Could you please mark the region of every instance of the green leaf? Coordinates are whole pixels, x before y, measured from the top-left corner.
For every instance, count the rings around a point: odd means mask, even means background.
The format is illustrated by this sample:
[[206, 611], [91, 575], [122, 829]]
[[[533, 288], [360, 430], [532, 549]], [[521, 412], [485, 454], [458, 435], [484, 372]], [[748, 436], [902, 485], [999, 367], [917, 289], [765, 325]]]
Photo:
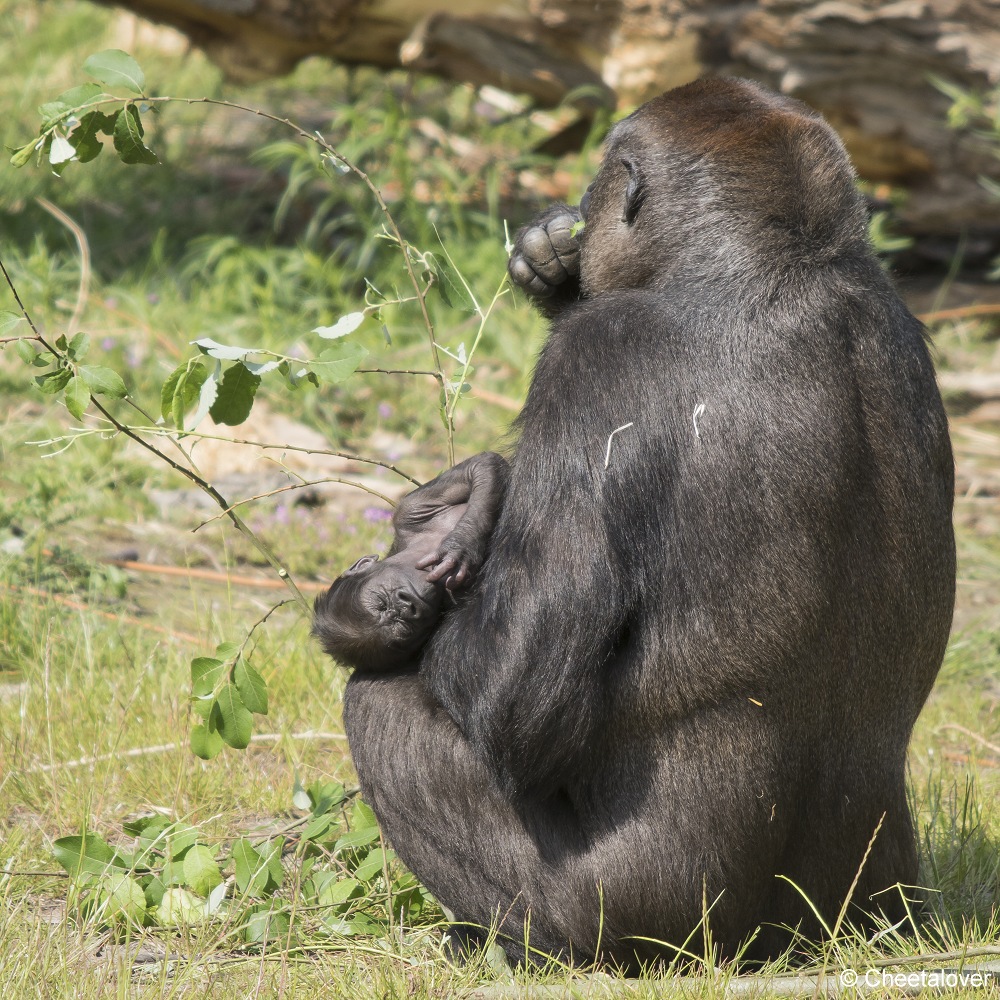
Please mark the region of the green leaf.
[[158, 922], [163, 926], [170, 927], [190, 925], [199, 923], [205, 919], [205, 907], [203, 901], [187, 890], [182, 888], [172, 888], [165, 891], [156, 914]]
[[259, 673], [244, 660], [241, 656], [236, 663], [234, 671], [234, 680], [243, 703], [251, 713], [266, 715], [268, 711], [268, 695], [266, 683]]
[[88, 335], [82, 332], [78, 332], [73, 337], [68, 346], [67, 351], [72, 360], [79, 362], [85, 357], [89, 350], [90, 343]]
[[93, 111], [84, 115], [79, 124], [70, 134], [69, 140], [76, 150], [77, 158], [80, 162], [88, 162], [98, 156], [103, 149], [103, 145], [98, 135], [110, 128], [113, 133], [114, 123], [110, 117], [99, 111]]
[[114, 874], [102, 878], [99, 884], [99, 890], [105, 903], [105, 917], [112, 921], [121, 921], [141, 923], [146, 914], [146, 902], [145, 895], [137, 880], [126, 874]]
[[302, 810], [310, 810], [312, 801], [306, 789], [302, 786], [297, 772], [294, 772], [294, 778], [292, 799], [292, 803], [295, 808]]
[[313, 805], [313, 811], [316, 816], [330, 811], [343, 802], [346, 796], [344, 786], [338, 782], [314, 782], [308, 789]]
[[15, 348], [21, 360], [28, 364], [32, 364], [37, 356], [34, 348], [31, 342], [25, 339], [15, 341]]
[[198, 657], [191, 661], [192, 694], [196, 696], [206, 696], [212, 694], [226, 670], [225, 661], [212, 657]]
[[320, 382], [331, 384], [342, 382], [355, 372], [368, 353], [364, 347], [358, 344], [352, 344], [344, 351], [329, 349], [322, 352], [317, 360], [307, 362], [306, 366], [317, 378]]
[[217, 656], [223, 660], [230, 661], [239, 654], [242, 647], [241, 643], [229, 641], [225, 641], [218, 644], [215, 651]]
[[361, 798], [355, 798], [353, 815], [352, 820], [352, 828], [356, 830], [373, 828], [377, 830], [378, 826], [377, 818], [371, 808]]
[[190, 747], [193, 754], [198, 757], [205, 760], [211, 760], [220, 753], [224, 745], [223, 741], [218, 732], [208, 729], [205, 725], [199, 724], [192, 727], [190, 735]]
[[57, 839], [52, 847], [56, 859], [73, 878], [85, 873], [101, 875], [105, 874], [111, 869], [126, 869], [130, 867], [129, 859], [115, 851], [97, 834], [89, 833], [83, 836], [73, 836]]
[[68, 411], [77, 419], [81, 421], [91, 399], [91, 395], [83, 379], [78, 376], [73, 376], [67, 384], [65, 394], [65, 401]]
[[336, 872], [319, 872], [313, 882], [313, 890], [317, 904], [321, 906], [338, 906], [361, 894], [361, 884], [356, 878], [338, 878]]
[[216, 360], [216, 366], [209, 374], [202, 386], [199, 396], [197, 409], [191, 417], [188, 423], [191, 429], [197, 428], [209, 413], [217, 398], [220, 383], [221, 363]]
[[356, 868], [354, 874], [359, 881], [365, 882], [382, 873], [386, 863], [396, 857], [395, 853], [391, 851], [385, 851], [382, 847], [374, 849], [367, 854], [365, 858]]
[[125, 52], [117, 49], [109, 49], [94, 54], [85, 61], [83, 68], [86, 73], [109, 87], [122, 87], [140, 96], [144, 93], [145, 80], [143, 72], [136, 61]]
[[224, 345], [210, 338], [202, 338], [190, 343], [206, 355], [221, 360], [234, 360], [243, 361], [251, 355], [262, 353], [259, 349], [232, 345]]
[[219, 868], [214, 858], [213, 852], [207, 846], [196, 844], [187, 851], [183, 860], [183, 870], [185, 879], [188, 886], [201, 896], [208, 896], [214, 888], [223, 881]]
[[181, 822], [175, 822], [164, 834], [167, 852], [172, 859], [178, 859], [198, 841], [198, 831], [188, 824]]
[[249, 743], [252, 732], [252, 715], [243, 703], [234, 684], [226, 683], [217, 696], [221, 717], [218, 731], [225, 743], [236, 749], [244, 749]]
[[20, 323], [24, 321], [24, 316], [7, 311], [0, 310], [0, 336], [6, 336]]
[[252, 374], [242, 363], [238, 362], [228, 368], [223, 375], [216, 398], [209, 411], [214, 423], [235, 426], [244, 422], [249, 416], [257, 389], [261, 381], [260, 376]]
[[338, 853], [343, 850], [352, 849], [360, 847], [368, 846], [379, 839], [379, 830], [375, 827], [351, 831], [346, 833], [337, 840], [334, 846], [334, 852]]
[[451, 263], [445, 258], [440, 258], [432, 253], [428, 253], [424, 256], [428, 267], [424, 274], [425, 278], [430, 277], [445, 303], [450, 308], [458, 308], [464, 311], [475, 312], [475, 306]]
[[315, 328], [312, 332], [325, 339], [336, 339], [348, 335], [359, 327], [367, 315], [363, 312], [352, 312], [338, 319], [332, 326]]
[[79, 375], [83, 378], [91, 392], [96, 395], [105, 395], [114, 398], [124, 398], [127, 394], [126, 386], [120, 375], [109, 368], [100, 366], [80, 366]]
[[102, 88], [96, 84], [90, 83], [85, 83], [64, 92], [57, 97], [57, 102], [66, 106], [71, 109], [77, 109], [93, 100], [104, 92]]
[[54, 126], [72, 110], [73, 106], [57, 99], [56, 101], [46, 103], [38, 107], [37, 111], [42, 120], [40, 131], [45, 132]]
[[335, 817], [329, 813], [323, 813], [313, 818], [304, 829], [302, 835], [303, 839], [308, 840], [316, 840], [322, 838], [334, 823]]
[[40, 140], [34, 139], [25, 145], [14, 150], [10, 158], [11, 165], [18, 168], [25, 166], [31, 159], [40, 145]]
[[72, 370], [66, 368], [61, 368], [36, 377], [34, 380], [38, 387], [43, 393], [53, 395], [57, 394], [65, 388], [73, 376]]
[[236, 883], [240, 893], [258, 894], [267, 883], [268, 875], [267, 867], [262, 861], [261, 857], [246, 838], [240, 838], [233, 845], [231, 855], [233, 859]]
[[172, 419], [175, 426], [183, 430], [183, 417], [199, 399], [201, 388], [208, 376], [208, 368], [199, 361], [184, 363], [173, 371], [164, 384], [161, 391], [161, 412], [165, 420]]
[[268, 842], [261, 850], [261, 853], [268, 871], [270, 881], [274, 888], [279, 888], [284, 879], [284, 871], [281, 860], [285, 837], [278, 837]]
[[128, 104], [119, 115], [114, 128], [114, 145], [123, 163], [130, 164], [154, 164], [158, 162], [155, 154], [143, 144], [144, 131], [138, 109], [132, 104]]
[[282, 910], [273, 910], [269, 907], [256, 907], [250, 911], [245, 922], [240, 928], [243, 939], [246, 943], [257, 944], [264, 942], [273, 942], [288, 936], [290, 925], [288, 914]]

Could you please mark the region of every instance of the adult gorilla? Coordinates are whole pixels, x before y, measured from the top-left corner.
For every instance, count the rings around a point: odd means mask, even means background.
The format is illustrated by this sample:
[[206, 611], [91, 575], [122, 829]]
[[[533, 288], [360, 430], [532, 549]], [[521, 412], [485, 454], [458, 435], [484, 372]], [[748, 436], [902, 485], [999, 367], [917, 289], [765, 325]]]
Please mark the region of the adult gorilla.
[[[363, 791], [400, 856], [459, 920], [486, 926], [499, 918], [509, 953], [522, 954], [527, 916], [532, 949], [631, 962], [657, 954], [649, 938], [681, 945], [709, 909], [712, 941], [727, 956], [763, 922], [818, 930], [789, 877], [832, 921], [881, 822], [853, 899], [855, 918], [879, 909], [892, 920], [903, 916], [897, 882], [914, 883], [917, 862], [904, 788], [905, 746], [943, 656], [953, 605], [952, 463], [945, 419], [921, 328], [891, 288], [867, 242], [865, 214], [844, 149], [833, 131], [805, 106], [743, 81], [716, 79], [676, 89], [646, 104], [614, 128], [590, 195], [576, 287], [558, 208], [521, 232], [511, 271], [530, 290], [548, 297], [555, 317], [523, 410], [508, 494], [481, 577], [432, 637], [417, 672], [353, 673], [345, 694], [345, 726]], [[752, 953], [767, 956], [788, 936], [764, 927]]]

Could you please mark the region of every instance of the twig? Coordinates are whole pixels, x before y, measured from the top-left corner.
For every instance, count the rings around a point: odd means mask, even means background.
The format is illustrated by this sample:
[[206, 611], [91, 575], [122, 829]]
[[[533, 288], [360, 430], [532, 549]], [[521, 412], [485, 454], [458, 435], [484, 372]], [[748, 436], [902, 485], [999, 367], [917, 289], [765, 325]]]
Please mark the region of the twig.
[[[388, 462], [344, 452], [284, 444], [277, 444], [209, 434], [196, 431], [185, 431], [183, 436], [197, 438], [203, 440], [214, 440], [274, 451], [290, 451], [304, 454], [319, 455], [341, 458], [349, 461], [381, 467], [392, 472], [416, 486], [422, 485], [420, 481]], [[164, 427], [150, 426], [135, 429], [144, 433], [156, 436], [173, 436], [176, 432]]]
[[[92, 396], [93, 405], [116, 430], [149, 451], [173, 469], [192, 482], [205, 492], [223, 509], [230, 507], [225, 497], [211, 484], [203, 478], [162, 452], [147, 441], [134, 429], [118, 420], [96, 397]], [[234, 525], [268, 561], [284, 584], [293, 594], [307, 615], [311, 610], [309, 604], [281, 562], [266, 543], [256, 535], [234, 511], [230, 510], [227, 516]], [[0, 258], [0, 271], [12, 292], [19, 308], [39, 343], [56, 357], [63, 357], [39, 332], [32, 318], [26, 309], [4, 264]]]
[[[174, 630], [140, 620], [132, 616], [110, 613], [95, 608], [90, 605], [38, 588], [18, 586], [12, 584], [0, 583], [0, 588], [17, 593], [21, 593], [46, 599], [76, 611], [83, 611], [108, 620], [133, 626], [149, 631], [194, 643], [203, 642], [201, 638], [188, 633]], [[18, 601], [23, 599], [15, 596]]]
[[937, 727], [938, 731], [943, 730], [951, 730], [960, 732], [994, 753], [1000, 755], [1000, 746], [989, 741], [980, 735], [969, 729], [957, 723], [945, 723]]
[[[108, 564], [129, 570], [166, 576], [180, 576], [214, 582], [224, 583], [244, 587], [254, 587], [262, 589], [280, 589], [284, 584], [280, 581], [263, 577], [242, 576], [198, 568], [151, 564], [129, 560], [105, 560]], [[299, 585], [300, 589], [309, 592], [316, 592], [327, 589], [327, 584], [305, 582]]]
[[36, 202], [46, 211], [70, 230], [74, 237], [80, 254], [80, 275], [77, 298], [73, 313], [66, 329], [67, 334], [71, 336], [76, 332], [87, 303], [91, 272], [91, 261], [88, 241], [84, 232], [78, 223], [54, 204], [42, 197], [36, 197]]
[[260, 618], [254, 624], [248, 631], [240, 647], [238, 656], [242, 656], [256, 629], [265, 623], [273, 613], [289, 603], [293, 603], [290, 598], [277, 603], [273, 606]]
[[[385, 219], [393, 238], [399, 246], [410, 282], [415, 291], [427, 335], [435, 370], [442, 373], [441, 380], [444, 387], [443, 372], [433, 326], [426, 306], [426, 290], [421, 284], [413, 268], [411, 257], [411, 245], [404, 239], [388, 206], [378, 188], [366, 172], [342, 155], [317, 131], [309, 132], [289, 119], [229, 101], [213, 98], [177, 98], [166, 96], [144, 99], [149, 103], [162, 103], [177, 101], [191, 105], [200, 103], [231, 108], [255, 115], [287, 127], [304, 139], [318, 144], [332, 158], [358, 177], [371, 193]], [[452, 430], [447, 427], [447, 444], [450, 465], [454, 463], [454, 444]]]
[[196, 533], [201, 528], [225, 516], [231, 509], [268, 497], [287, 491], [328, 483], [337, 483], [347, 485], [359, 489], [376, 497], [395, 509], [396, 502], [379, 492], [361, 483], [340, 477], [329, 477], [321, 479], [305, 481], [284, 486], [249, 497], [234, 503], [231, 508], [203, 521], [193, 529]]
[[354, 373], [359, 374], [375, 373], [391, 375], [397, 375], [401, 374], [427, 376], [440, 380], [443, 378], [443, 373], [425, 370], [403, 369], [360, 368]]
[[[121, 751], [96, 755], [58, 763], [41, 765], [26, 769], [24, 774], [48, 773], [54, 771], [88, 766], [108, 760], [123, 758], [132, 758], [171, 752], [188, 746], [187, 742], [172, 742], [164, 744], [137, 748]], [[284, 739], [308, 741], [346, 741], [346, 735], [337, 733], [320, 731], [308, 731], [303, 733], [293, 734], [270, 733], [253, 735], [250, 739], [250, 743], [274, 743]]]
[[943, 320], [964, 318], [981, 315], [991, 315], [1000, 314], [1000, 304], [979, 304], [968, 306], [936, 310], [916, 315], [922, 323], [928, 324]]

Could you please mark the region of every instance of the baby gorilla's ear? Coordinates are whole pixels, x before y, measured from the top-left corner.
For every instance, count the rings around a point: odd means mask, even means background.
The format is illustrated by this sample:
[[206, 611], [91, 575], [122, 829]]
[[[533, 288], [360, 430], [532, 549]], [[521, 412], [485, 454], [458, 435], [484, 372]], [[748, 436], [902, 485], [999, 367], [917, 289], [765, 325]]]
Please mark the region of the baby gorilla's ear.
[[364, 572], [368, 570], [379, 561], [379, 556], [375, 554], [371, 554], [362, 557], [358, 560], [341, 575], [346, 576], [353, 575], [357, 573]]

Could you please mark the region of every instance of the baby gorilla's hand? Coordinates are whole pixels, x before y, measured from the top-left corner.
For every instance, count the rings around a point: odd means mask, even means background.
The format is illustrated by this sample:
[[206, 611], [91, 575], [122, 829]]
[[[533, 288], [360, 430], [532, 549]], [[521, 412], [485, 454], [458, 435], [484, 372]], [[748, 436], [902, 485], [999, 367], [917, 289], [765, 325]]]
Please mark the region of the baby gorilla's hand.
[[533, 297], [543, 299], [553, 296], [559, 287], [579, 275], [579, 244], [572, 230], [582, 217], [578, 208], [565, 205], [555, 205], [517, 232], [508, 268], [512, 281]]
[[459, 589], [471, 581], [481, 561], [476, 554], [469, 551], [465, 546], [449, 537], [445, 539], [440, 548], [415, 564], [418, 569], [428, 569], [427, 579], [433, 582], [440, 580], [449, 591]]

